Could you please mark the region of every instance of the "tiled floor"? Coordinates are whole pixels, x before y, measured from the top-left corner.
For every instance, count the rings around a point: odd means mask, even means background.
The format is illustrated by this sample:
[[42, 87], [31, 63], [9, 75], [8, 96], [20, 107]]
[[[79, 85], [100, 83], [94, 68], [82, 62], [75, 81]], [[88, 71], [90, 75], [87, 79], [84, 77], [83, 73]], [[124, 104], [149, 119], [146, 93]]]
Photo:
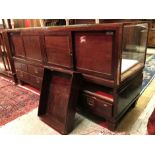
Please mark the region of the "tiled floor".
[[[140, 97], [135, 108], [128, 112], [119, 124], [117, 129], [116, 132], [118, 134], [139, 134], [141, 135], [146, 134], [146, 127], [148, 119], [152, 112], [155, 107], [155, 78]], [[0, 128], [0, 135], [9, 134], [18, 135], [16, 134], [37, 135], [55, 135], [59, 134], [59, 133], [41, 121], [37, 115], [37, 111], [38, 109], [37, 108], [27, 114], [22, 116], [11, 122], [1, 127]], [[75, 127], [71, 134], [80, 134], [84, 135], [93, 134], [115, 134], [97, 124], [78, 114], [76, 114], [76, 120]], [[152, 49], [151, 52], [155, 52]]]

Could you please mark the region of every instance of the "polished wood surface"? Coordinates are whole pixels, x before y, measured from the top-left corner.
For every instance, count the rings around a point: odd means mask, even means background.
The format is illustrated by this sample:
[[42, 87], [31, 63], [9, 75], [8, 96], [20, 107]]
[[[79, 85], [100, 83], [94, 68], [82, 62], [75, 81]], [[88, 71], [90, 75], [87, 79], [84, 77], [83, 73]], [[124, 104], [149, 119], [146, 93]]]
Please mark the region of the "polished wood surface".
[[47, 63], [53, 65], [65, 67], [72, 68], [72, 62], [71, 51], [72, 53], [70, 46], [71, 42], [70, 44], [70, 36], [68, 35], [48, 35], [50, 36], [45, 36], [45, 47], [47, 55]]
[[113, 42], [113, 32], [108, 31], [106, 32], [79, 32], [75, 33], [75, 40], [76, 66], [77, 70], [78, 70], [85, 73], [89, 73], [92, 75], [96, 75], [106, 77], [111, 77], [112, 75], [112, 66]]
[[26, 57], [29, 59], [32, 59], [38, 61], [42, 61], [41, 49], [40, 44], [40, 40], [39, 36], [23, 36], [23, 42], [25, 50]]
[[19, 35], [21, 34], [16, 34], [12, 36], [12, 46], [13, 50], [12, 51], [15, 56], [20, 57], [25, 57], [25, 54], [23, 41], [21, 36]]

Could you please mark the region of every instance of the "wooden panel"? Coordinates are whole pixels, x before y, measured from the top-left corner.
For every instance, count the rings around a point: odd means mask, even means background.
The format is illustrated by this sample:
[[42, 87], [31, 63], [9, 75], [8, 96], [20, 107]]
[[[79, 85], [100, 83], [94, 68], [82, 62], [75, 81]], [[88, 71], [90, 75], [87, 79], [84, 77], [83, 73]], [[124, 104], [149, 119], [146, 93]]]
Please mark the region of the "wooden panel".
[[[50, 89], [50, 93], [49, 93], [51, 97], [51, 99], [49, 101], [48, 112], [54, 116], [52, 117], [56, 117], [60, 122], [65, 123], [65, 120], [64, 120], [66, 112], [67, 112], [67, 108], [63, 108], [67, 106], [63, 105], [68, 103], [69, 95], [69, 93], [68, 93], [70, 90], [71, 80], [68, 76], [64, 77], [60, 77], [56, 75], [52, 78], [52, 81], [51, 81], [53, 85], [49, 86], [51, 87]], [[51, 102], [52, 100], [53, 104]], [[62, 92], [64, 93], [59, 93]], [[55, 110], [58, 109], [60, 110]]]
[[27, 71], [27, 64], [22, 63], [21, 66], [22, 71], [28, 72]]
[[106, 118], [108, 117], [108, 118], [112, 117], [112, 104], [109, 103], [101, 99], [96, 96], [92, 95], [89, 95], [85, 93], [83, 93], [82, 96], [82, 101], [81, 101], [84, 105], [82, 106], [86, 107], [84, 108], [91, 112], [99, 116]]
[[155, 47], [155, 29], [150, 29], [148, 39], [148, 46], [151, 47]]
[[113, 33], [111, 32], [78, 32], [76, 33], [75, 34], [75, 43], [76, 61], [76, 65], [77, 69], [82, 71], [86, 73], [90, 73], [96, 75], [104, 76], [108, 76], [111, 77], [112, 73], [112, 59]]
[[42, 78], [41, 78], [34, 76], [33, 76], [29, 74], [30, 81], [32, 86], [36, 87], [34, 88], [39, 88], [40, 89], [42, 85]]
[[27, 72], [18, 71], [18, 69], [16, 73], [18, 78], [18, 79], [24, 81], [24, 82], [28, 82], [29, 84], [30, 79], [29, 74], [25, 73]]
[[34, 66], [32, 65], [28, 65], [28, 71], [29, 73], [34, 75], [37, 76], [42, 77], [43, 75], [43, 68]]
[[26, 57], [30, 59], [33, 59], [38, 61], [42, 61], [41, 47], [40, 44], [40, 37], [38, 36], [23, 36], [24, 45], [25, 49]]
[[18, 70], [24, 71], [27, 72], [27, 64], [26, 64], [22, 62], [15, 61], [14, 64], [15, 62], [15, 69]]
[[14, 53], [12, 53], [16, 56], [23, 57], [25, 57], [25, 53], [24, 50], [22, 37], [19, 35], [13, 35], [12, 38], [12, 40], [14, 48]]
[[21, 63], [20, 63], [16, 61], [14, 62], [15, 66], [16, 71], [17, 70], [21, 70], [22, 66], [21, 68]]
[[69, 38], [70, 40], [69, 36], [63, 35], [65, 36], [58, 35], [56, 36], [45, 36], [45, 42], [47, 57], [49, 65], [50, 64], [66, 67], [72, 68], [71, 53], [70, 45]]

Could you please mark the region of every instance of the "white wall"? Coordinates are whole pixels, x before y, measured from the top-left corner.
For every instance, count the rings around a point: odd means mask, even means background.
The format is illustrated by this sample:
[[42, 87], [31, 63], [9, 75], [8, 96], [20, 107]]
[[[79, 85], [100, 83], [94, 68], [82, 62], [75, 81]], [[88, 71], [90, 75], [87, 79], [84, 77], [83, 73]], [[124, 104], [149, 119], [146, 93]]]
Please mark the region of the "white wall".
[[0, 24], [4, 24], [2, 22], [2, 19], [0, 19]]

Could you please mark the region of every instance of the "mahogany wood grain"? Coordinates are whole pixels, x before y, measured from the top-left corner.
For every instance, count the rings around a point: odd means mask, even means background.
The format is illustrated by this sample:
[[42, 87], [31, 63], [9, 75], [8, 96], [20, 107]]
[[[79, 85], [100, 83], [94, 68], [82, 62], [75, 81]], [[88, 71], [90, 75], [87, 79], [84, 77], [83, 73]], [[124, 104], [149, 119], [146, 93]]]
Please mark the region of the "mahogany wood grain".
[[19, 35], [21, 34], [16, 34], [12, 36], [12, 39], [14, 50], [13, 52], [14, 56], [21, 57], [25, 57], [25, 54], [23, 41], [21, 36]]
[[38, 36], [23, 36], [23, 39], [25, 51], [26, 57], [29, 59], [37, 60], [38, 61], [42, 61], [41, 49], [40, 44], [40, 37]]
[[70, 36], [68, 35], [51, 35], [49, 36], [45, 36], [45, 46], [47, 57], [47, 63], [52, 65], [56, 65], [58, 66], [72, 68], [72, 59], [71, 55], [72, 56], [71, 52], [72, 52], [70, 48]]
[[47, 123], [59, 132], [63, 134], [67, 134], [72, 131], [74, 124], [75, 108], [76, 104], [79, 90], [79, 81], [78, 74], [72, 72], [72, 74], [69, 74], [65, 72], [66, 71], [62, 72], [56, 71], [54, 68], [53, 70], [45, 69], [44, 71], [43, 84], [41, 92], [39, 107], [38, 114], [41, 118], [41, 119]]
[[75, 33], [75, 44], [76, 62], [76, 66], [77, 70], [78, 70], [85, 73], [90, 73], [96, 75], [100, 75], [112, 78], [112, 67], [113, 43], [113, 32], [109, 32], [111, 31], [107, 32], [79, 32]]

